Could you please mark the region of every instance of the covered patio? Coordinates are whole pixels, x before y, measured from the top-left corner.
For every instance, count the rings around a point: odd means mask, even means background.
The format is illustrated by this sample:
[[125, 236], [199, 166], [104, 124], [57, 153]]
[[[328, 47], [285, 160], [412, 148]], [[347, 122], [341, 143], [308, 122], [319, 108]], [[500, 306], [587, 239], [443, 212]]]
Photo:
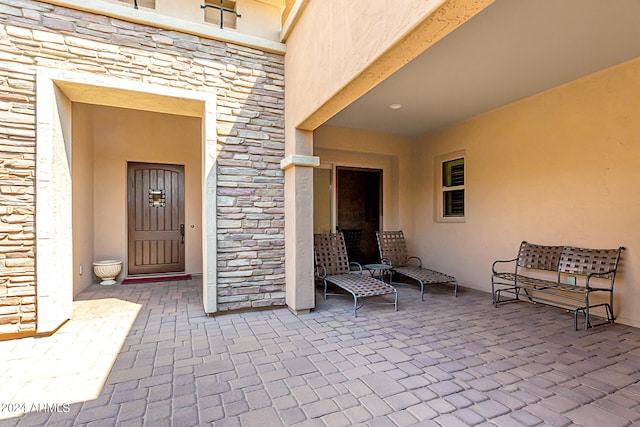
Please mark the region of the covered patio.
[[[189, 281], [110, 286], [90, 285], [74, 302], [74, 317], [52, 336], [0, 342], [0, 351], [9, 358], [2, 366], [3, 383], [0, 387], [3, 404], [0, 425], [181, 425], [267, 426], [426, 425], [589, 425], [628, 426], [640, 419], [640, 330], [621, 324], [574, 333], [571, 315], [553, 308], [524, 303], [506, 304], [494, 310], [490, 294], [463, 287], [455, 299], [449, 287], [430, 286], [422, 303], [414, 286], [399, 286], [400, 309], [366, 304], [354, 320], [350, 298], [331, 297], [325, 302], [316, 289], [316, 307], [311, 313], [295, 316], [285, 309], [207, 317], [200, 306], [202, 285], [197, 278]], [[38, 413], [33, 404], [48, 409]]]

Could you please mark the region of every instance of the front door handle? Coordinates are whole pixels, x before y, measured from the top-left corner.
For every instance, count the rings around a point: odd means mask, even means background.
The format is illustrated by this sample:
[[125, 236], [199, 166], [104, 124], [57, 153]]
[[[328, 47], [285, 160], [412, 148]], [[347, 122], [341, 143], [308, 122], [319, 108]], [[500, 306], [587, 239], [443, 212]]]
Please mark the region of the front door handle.
[[181, 244], [184, 244], [185, 232], [185, 224], [180, 224], [180, 228]]

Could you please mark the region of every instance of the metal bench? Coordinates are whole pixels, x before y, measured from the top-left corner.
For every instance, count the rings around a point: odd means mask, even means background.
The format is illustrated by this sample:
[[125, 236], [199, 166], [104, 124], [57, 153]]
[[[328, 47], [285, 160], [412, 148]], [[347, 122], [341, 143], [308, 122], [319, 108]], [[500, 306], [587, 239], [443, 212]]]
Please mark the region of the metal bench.
[[[613, 306], [614, 302], [613, 295], [615, 277], [623, 247], [615, 249], [595, 249], [566, 246], [549, 246], [533, 244], [523, 241], [520, 246], [517, 258], [509, 260], [498, 260], [492, 264], [492, 301], [495, 308], [503, 301], [501, 297], [503, 293], [514, 295], [506, 301], [520, 300], [521, 296], [532, 302], [559, 307], [574, 312], [574, 329], [578, 331], [578, 313], [583, 313], [585, 321], [585, 329], [604, 324], [612, 324], [615, 320]], [[595, 303], [589, 299], [592, 293], [608, 293], [608, 302]], [[514, 264], [514, 271], [498, 271], [497, 268], [504, 264]], [[593, 324], [591, 318], [601, 319], [599, 323]], [[596, 308], [604, 308], [598, 313], [592, 312]]]
[[[394, 302], [385, 302], [371, 301], [372, 303], [387, 304], [393, 304], [396, 312], [398, 308], [398, 299], [397, 290], [392, 286], [367, 274], [363, 274], [362, 266], [355, 262], [349, 262], [343, 233], [314, 234], [314, 253], [317, 278], [324, 283], [324, 300], [329, 295], [340, 295], [338, 294], [327, 294], [327, 284], [332, 284], [342, 289], [353, 296], [354, 300], [353, 313], [357, 318], [357, 311], [364, 303], [364, 298], [382, 296], [390, 294], [394, 296]], [[351, 270], [352, 265], [356, 267], [356, 271]]]
[[424, 284], [454, 284], [454, 296], [457, 296], [458, 281], [455, 277], [441, 272], [425, 268], [423, 268], [421, 258], [414, 256], [409, 256], [404, 236], [402, 231], [384, 231], [376, 233], [381, 260], [381, 262], [391, 265], [391, 275], [398, 274], [405, 276], [418, 282], [421, 289], [421, 300], [424, 300]]

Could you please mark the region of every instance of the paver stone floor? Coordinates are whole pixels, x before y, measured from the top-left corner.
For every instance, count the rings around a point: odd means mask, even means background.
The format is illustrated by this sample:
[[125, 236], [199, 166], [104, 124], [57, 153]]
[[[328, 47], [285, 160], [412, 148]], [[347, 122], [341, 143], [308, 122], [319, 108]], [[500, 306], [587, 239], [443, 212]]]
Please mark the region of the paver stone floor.
[[386, 305], [366, 304], [353, 319], [351, 299], [331, 296], [326, 302], [318, 291], [316, 310], [297, 316], [284, 309], [206, 316], [201, 305], [201, 280], [106, 286], [92, 285], [74, 301], [74, 317], [50, 337], [28, 338], [1, 342], [0, 426], [209, 426], [415, 426], [520, 426], [621, 426], [640, 425], [640, 330], [621, 324], [574, 332], [572, 315], [561, 310], [522, 302], [493, 307], [488, 293], [462, 288], [455, 299], [451, 287], [429, 286], [422, 303], [416, 286], [399, 286], [399, 312]]

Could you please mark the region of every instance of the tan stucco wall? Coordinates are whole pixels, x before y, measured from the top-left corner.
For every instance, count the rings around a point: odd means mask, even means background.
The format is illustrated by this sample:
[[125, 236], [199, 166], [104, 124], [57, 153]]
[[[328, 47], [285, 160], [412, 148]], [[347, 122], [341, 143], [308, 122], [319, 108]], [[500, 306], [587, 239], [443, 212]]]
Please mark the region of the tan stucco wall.
[[[363, 94], [476, 13], [493, 2], [493, 0], [404, 0], [401, 7], [391, 7], [387, 0], [372, 0], [347, 6], [341, 0], [311, 0], [287, 40], [287, 54], [285, 58], [287, 95], [286, 102], [287, 138], [292, 138], [295, 127], [312, 130]], [[287, 144], [288, 151], [294, 147]]]
[[127, 161], [185, 165], [185, 271], [194, 274], [202, 274], [202, 249], [201, 208], [202, 186], [201, 154], [202, 146], [201, 119], [135, 110], [77, 104], [75, 110], [93, 118], [93, 204], [94, 244], [93, 251], [95, 260], [104, 259], [124, 260], [122, 276], [126, 275], [127, 233], [127, 210], [126, 206], [127, 190]]
[[237, 0], [237, 11], [242, 15], [237, 20], [237, 31], [275, 41], [279, 41], [281, 23], [280, 18], [281, 8], [268, 3], [257, 1], [246, 1]]
[[[293, 29], [286, 32], [287, 52], [285, 56], [285, 84], [286, 88], [285, 107], [285, 156], [312, 156], [314, 151], [314, 137], [312, 133], [327, 120], [451, 31], [490, 4], [494, 0], [406, 0], [401, 7], [389, 7], [388, 1], [376, 0], [350, 4], [346, 9], [344, 2], [336, 0], [309, 0], [306, 4]], [[312, 193], [313, 174], [308, 165], [313, 159], [306, 158], [304, 164], [286, 168], [285, 175], [286, 246], [285, 250], [286, 260], [287, 305], [295, 311], [313, 307], [313, 280], [312, 249], [313, 207], [307, 196]]]
[[[640, 58], [485, 114], [422, 138], [420, 142], [419, 160], [422, 167], [415, 191], [416, 243], [419, 253], [429, 265], [456, 275], [464, 286], [490, 291], [491, 262], [515, 257], [520, 240], [543, 244], [555, 244], [602, 248], [625, 246], [620, 273], [616, 280], [615, 300], [617, 321], [640, 327], [640, 265], [638, 261], [640, 202], [638, 179], [640, 121], [635, 117], [640, 109]], [[466, 150], [466, 167], [467, 215], [465, 223], [434, 223], [434, 157], [461, 149]]]
[[[92, 264], [94, 260], [94, 216], [93, 131], [93, 111], [90, 106], [82, 104], [72, 104], [72, 210], [73, 232], [73, 291], [74, 297], [92, 283], [94, 278]], [[79, 272], [82, 267], [82, 274]]]
[[314, 155], [318, 156], [323, 164], [331, 164], [335, 166], [345, 166], [378, 169], [383, 169], [383, 228], [389, 230], [402, 228], [409, 233], [413, 230], [413, 216], [411, 211], [404, 208], [410, 204], [410, 189], [416, 172], [412, 166], [413, 152], [415, 146], [413, 138], [368, 132], [359, 130], [326, 126], [322, 126], [314, 132]]
[[332, 201], [332, 168], [322, 168], [314, 169], [313, 186], [313, 233], [326, 233], [332, 231], [331, 223]]
[[[280, 8], [276, 6], [257, 1], [249, 0], [236, 0], [236, 11], [242, 15], [236, 21], [236, 28], [225, 30], [264, 38], [275, 41], [279, 41], [280, 25]], [[156, 0], [156, 7], [155, 11], [160, 14], [199, 23], [204, 23], [204, 11], [200, 6], [205, 2], [201, 0]], [[219, 13], [218, 10], [211, 9], [211, 13]], [[225, 14], [225, 19], [233, 15]], [[118, 3], [118, 0], [111, 0]], [[217, 1], [213, 3], [217, 5]]]
[[[275, 42], [279, 42], [281, 21], [280, 8], [277, 1], [245, 0], [236, 0], [236, 11], [242, 15], [237, 20], [235, 29], [224, 29], [229, 36], [238, 35], [246, 35]], [[155, 9], [147, 8], [142, 0], [138, 2], [140, 7], [137, 11], [133, 9], [133, 0], [130, 4], [119, 0], [92, 0], [84, 2], [86, 8], [97, 8], [99, 3], [111, 3], [123, 9], [122, 13], [135, 17], [139, 15], [158, 14], [164, 22], [170, 23], [173, 18], [197, 24], [204, 29], [208, 27], [214, 29], [218, 28], [216, 24], [206, 23], [204, 19], [205, 13], [201, 6], [205, 2], [201, 0], [155, 0]], [[219, 11], [211, 9], [214, 14]], [[118, 12], [118, 7], [112, 10]], [[184, 25], [178, 23], [172, 25]]]

